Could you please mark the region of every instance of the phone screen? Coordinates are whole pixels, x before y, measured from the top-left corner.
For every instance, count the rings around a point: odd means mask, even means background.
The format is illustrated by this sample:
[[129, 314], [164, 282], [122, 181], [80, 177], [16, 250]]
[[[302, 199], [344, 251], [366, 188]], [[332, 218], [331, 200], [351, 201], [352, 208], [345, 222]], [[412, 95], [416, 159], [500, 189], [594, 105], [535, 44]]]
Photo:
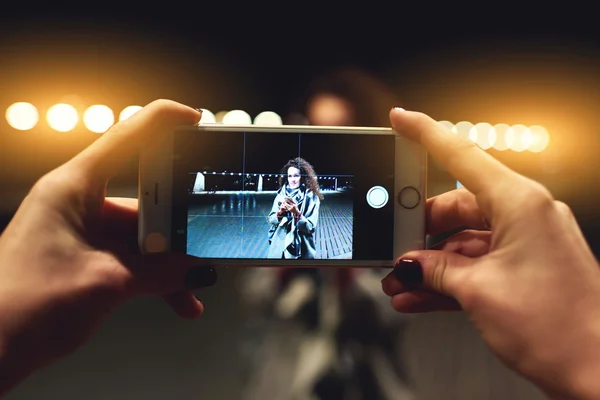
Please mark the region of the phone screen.
[[395, 146], [394, 135], [270, 132], [182, 130], [174, 134], [172, 240], [173, 250], [202, 258], [227, 259], [307, 259], [387, 260], [393, 259]]

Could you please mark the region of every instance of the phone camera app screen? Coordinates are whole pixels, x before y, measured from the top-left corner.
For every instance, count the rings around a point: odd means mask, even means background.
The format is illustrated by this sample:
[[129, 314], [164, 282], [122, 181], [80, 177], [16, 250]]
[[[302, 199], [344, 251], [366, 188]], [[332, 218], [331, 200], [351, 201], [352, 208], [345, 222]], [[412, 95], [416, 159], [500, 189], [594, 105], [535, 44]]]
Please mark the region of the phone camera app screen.
[[233, 259], [323, 259], [382, 260], [391, 259], [393, 244], [393, 202], [389, 200], [390, 193], [394, 193], [394, 137], [390, 135], [360, 135], [356, 134], [182, 131], [175, 132], [173, 183], [173, 235], [175, 249], [200, 258]]

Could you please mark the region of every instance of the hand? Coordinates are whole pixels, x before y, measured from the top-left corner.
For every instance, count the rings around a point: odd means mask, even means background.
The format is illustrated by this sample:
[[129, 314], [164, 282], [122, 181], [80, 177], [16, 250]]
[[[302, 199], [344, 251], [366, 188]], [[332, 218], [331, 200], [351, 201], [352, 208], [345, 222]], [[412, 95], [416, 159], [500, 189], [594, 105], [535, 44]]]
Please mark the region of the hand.
[[281, 217], [285, 214], [286, 214], [288, 210], [287, 209], [287, 205], [284, 200], [284, 202], [281, 203], [280, 208], [277, 213], [277, 216]]
[[537, 384], [550, 395], [566, 398], [600, 398], [600, 387], [597, 377], [600, 371], [600, 273], [597, 262], [589, 248], [568, 206], [555, 200], [545, 187], [509, 169], [466, 138], [453, 134], [428, 116], [414, 112], [392, 110], [390, 114], [392, 125], [397, 132], [420, 142], [430, 154], [469, 190], [456, 190], [430, 199], [427, 203], [427, 232], [432, 234], [467, 225], [472, 228], [454, 235], [435, 249], [409, 252], [401, 257], [394, 271], [383, 280], [383, 290], [392, 297], [392, 306], [401, 313], [461, 309], [465, 311], [494, 353], [507, 364]]
[[196, 262], [194, 258], [179, 254], [164, 254], [153, 256], [137, 255], [137, 199], [105, 199], [105, 189], [108, 181], [141, 146], [157, 143], [176, 126], [196, 124], [201, 113], [177, 103], [161, 100], [150, 104], [128, 119], [117, 124], [86, 149], [68, 162], [44, 176], [34, 185], [0, 238], [0, 377], [0, 395], [34, 370], [72, 351], [87, 340], [110, 313], [126, 300], [139, 295], [163, 295], [168, 304], [182, 317], [195, 318], [202, 314], [203, 306], [189, 290], [214, 284], [216, 277], [214, 270], [191, 268]]
[[284, 202], [287, 211], [292, 213], [295, 216], [297, 216], [299, 212], [297, 205], [294, 200], [290, 198], [286, 198]]

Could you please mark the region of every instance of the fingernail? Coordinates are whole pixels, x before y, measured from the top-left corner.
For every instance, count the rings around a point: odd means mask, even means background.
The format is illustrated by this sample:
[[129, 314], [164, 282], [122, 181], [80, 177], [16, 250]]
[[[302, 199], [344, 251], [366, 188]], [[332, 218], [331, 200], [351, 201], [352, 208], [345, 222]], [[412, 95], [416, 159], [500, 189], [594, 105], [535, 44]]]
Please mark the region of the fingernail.
[[196, 111], [200, 113], [200, 117], [196, 125], [200, 125], [202, 121], [201, 122], [202, 118], [203, 112], [201, 108], [195, 108]]
[[209, 267], [197, 267], [193, 268], [190, 268], [187, 272], [184, 279], [186, 288], [191, 289], [196, 289], [200, 288], [213, 286], [217, 280], [217, 276], [216, 272], [213, 268]]
[[397, 111], [405, 111], [405, 109], [401, 107], [394, 107], [393, 109]]
[[423, 272], [421, 264], [417, 260], [402, 259], [397, 262], [393, 271], [396, 277], [401, 283], [409, 285], [418, 285], [422, 283], [423, 279]]

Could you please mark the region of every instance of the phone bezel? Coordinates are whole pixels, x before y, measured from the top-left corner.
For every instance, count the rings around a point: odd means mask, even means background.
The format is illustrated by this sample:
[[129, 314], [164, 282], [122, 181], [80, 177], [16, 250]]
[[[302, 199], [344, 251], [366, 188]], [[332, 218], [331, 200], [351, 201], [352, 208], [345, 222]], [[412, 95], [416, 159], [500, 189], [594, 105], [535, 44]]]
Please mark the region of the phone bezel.
[[[288, 125], [269, 126], [247, 125], [201, 124], [196, 126], [184, 127], [176, 129], [215, 132], [258, 132], [262, 133], [329, 134], [384, 135], [395, 135], [394, 170], [403, 172], [394, 174], [394, 192], [390, 199], [394, 205], [394, 251], [394, 260], [358, 260], [336, 259], [294, 260], [276, 259], [230, 259], [198, 258], [200, 263], [212, 266], [274, 266], [297, 267], [392, 267], [396, 258], [411, 250], [423, 249], [425, 245], [425, 215], [427, 156], [423, 147], [419, 144], [395, 133], [391, 128]], [[142, 253], [147, 254], [167, 252], [171, 251], [172, 231], [172, 190], [174, 131], [165, 137], [163, 141], [141, 149], [140, 154], [138, 198], [139, 202], [138, 243]], [[415, 188], [420, 200], [414, 208], [405, 208], [400, 203], [400, 192], [407, 187]]]

